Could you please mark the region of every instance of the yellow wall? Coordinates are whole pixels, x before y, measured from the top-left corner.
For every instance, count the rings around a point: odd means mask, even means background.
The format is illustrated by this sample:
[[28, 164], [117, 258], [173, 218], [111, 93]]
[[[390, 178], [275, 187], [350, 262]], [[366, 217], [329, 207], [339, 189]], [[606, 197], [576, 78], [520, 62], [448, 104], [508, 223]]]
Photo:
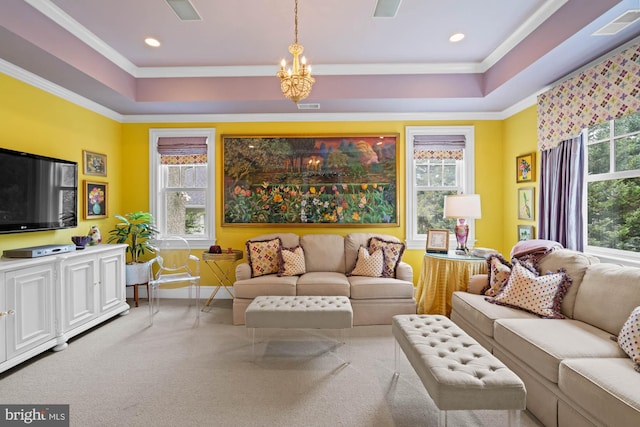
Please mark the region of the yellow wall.
[[[504, 121], [504, 164], [502, 179], [504, 191], [503, 212], [504, 219], [502, 253], [508, 255], [511, 248], [518, 241], [517, 230], [517, 225], [534, 225], [534, 237], [538, 232], [536, 224], [539, 215], [538, 204], [538, 191], [540, 164], [540, 153], [537, 146], [537, 115], [536, 106], [532, 106], [510, 117]], [[535, 152], [535, 183], [516, 183], [516, 156]], [[534, 187], [534, 221], [518, 220], [517, 197], [518, 188]]]
[[[535, 107], [528, 109], [506, 120], [336, 122], [210, 123], [136, 123], [119, 123], [84, 109], [5, 75], [0, 75], [0, 130], [0, 146], [77, 161], [79, 165], [79, 183], [88, 178], [109, 183], [108, 219], [85, 221], [81, 216], [78, 229], [4, 235], [0, 235], [0, 250], [12, 248], [54, 243], [69, 243], [71, 235], [86, 234], [91, 225], [97, 225], [101, 229], [104, 241], [114, 223], [113, 214], [149, 209], [148, 182], [149, 178], [148, 149], [150, 128], [197, 127], [215, 127], [217, 137], [216, 160], [217, 182], [216, 219], [222, 218], [222, 167], [221, 136], [226, 135], [267, 135], [384, 134], [395, 133], [399, 136], [398, 185], [400, 199], [399, 212], [400, 226], [373, 228], [301, 227], [264, 228], [260, 227], [217, 227], [217, 243], [224, 247], [242, 248], [246, 239], [257, 234], [275, 231], [286, 231], [300, 234], [322, 232], [342, 234], [357, 231], [378, 231], [405, 239], [404, 209], [405, 197], [405, 126], [475, 126], [475, 157], [476, 192], [482, 196], [483, 217], [476, 221], [477, 246], [491, 247], [507, 253], [516, 240], [516, 211], [515, 156], [536, 150], [536, 128]], [[106, 178], [87, 177], [82, 174], [82, 149], [106, 154], [108, 158], [108, 174]], [[422, 250], [406, 251], [404, 259], [413, 266], [416, 280], [421, 268]], [[204, 282], [208, 284], [210, 278], [205, 276]]]
[[[110, 215], [121, 210], [120, 195], [122, 188], [120, 165], [122, 153], [121, 124], [0, 73], [0, 147], [34, 153], [78, 162], [79, 198], [82, 198], [82, 182], [86, 179], [108, 183], [109, 194], [107, 208]], [[79, 226], [75, 229], [71, 229], [0, 235], [0, 250], [46, 244], [71, 244], [71, 235], [86, 235], [91, 225], [96, 225], [105, 233], [110, 227], [111, 221], [107, 219], [92, 220], [88, 221], [82, 218], [82, 210], [79, 199]], [[107, 177], [85, 176], [83, 173], [82, 150], [94, 151], [107, 155]]]

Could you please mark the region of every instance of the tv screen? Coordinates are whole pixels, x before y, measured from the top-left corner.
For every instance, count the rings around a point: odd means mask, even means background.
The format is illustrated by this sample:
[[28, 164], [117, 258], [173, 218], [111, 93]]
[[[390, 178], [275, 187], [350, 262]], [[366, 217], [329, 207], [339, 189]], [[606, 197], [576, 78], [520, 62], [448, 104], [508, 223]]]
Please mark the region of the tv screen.
[[77, 176], [77, 163], [75, 162], [0, 148], [0, 233], [7, 233], [49, 230], [77, 227], [77, 195], [78, 191]]

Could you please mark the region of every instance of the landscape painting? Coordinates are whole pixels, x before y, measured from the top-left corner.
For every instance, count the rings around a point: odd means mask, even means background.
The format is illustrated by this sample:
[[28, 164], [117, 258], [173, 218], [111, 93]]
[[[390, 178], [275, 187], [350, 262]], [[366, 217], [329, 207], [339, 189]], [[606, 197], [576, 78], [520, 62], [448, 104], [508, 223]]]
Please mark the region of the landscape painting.
[[345, 226], [398, 226], [397, 159], [397, 135], [318, 136], [282, 137], [223, 136], [224, 194], [224, 225], [291, 224], [295, 225], [314, 224]]

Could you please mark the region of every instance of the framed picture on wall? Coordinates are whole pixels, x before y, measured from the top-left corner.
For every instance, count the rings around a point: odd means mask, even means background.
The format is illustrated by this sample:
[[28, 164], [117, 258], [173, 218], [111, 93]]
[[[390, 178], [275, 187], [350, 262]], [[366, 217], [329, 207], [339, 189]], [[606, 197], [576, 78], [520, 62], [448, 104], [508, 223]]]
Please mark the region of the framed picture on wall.
[[525, 220], [534, 220], [535, 216], [534, 191], [534, 187], [527, 187], [523, 188], [518, 188], [518, 219]]
[[429, 229], [427, 232], [426, 252], [431, 253], [447, 253], [449, 245], [449, 231], [445, 229]]
[[103, 176], [107, 176], [107, 155], [83, 150], [84, 174], [87, 175]]
[[534, 152], [516, 157], [516, 171], [517, 183], [526, 182], [535, 182], [535, 152]]
[[534, 226], [524, 225], [518, 225], [518, 240], [520, 241], [531, 240], [535, 238], [534, 230]]
[[106, 218], [108, 214], [107, 208], [108, 192], [108, 184], [105, 182], [100, 182], [84, 180], [83, 190], [84, 196], [83, 202], [84, 218], [87, 219], [93, 219]]

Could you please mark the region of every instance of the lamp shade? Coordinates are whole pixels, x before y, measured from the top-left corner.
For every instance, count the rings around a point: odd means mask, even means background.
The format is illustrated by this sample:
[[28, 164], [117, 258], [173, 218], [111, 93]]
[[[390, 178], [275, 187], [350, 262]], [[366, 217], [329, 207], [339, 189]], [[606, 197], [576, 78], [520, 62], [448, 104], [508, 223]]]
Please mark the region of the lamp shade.
[[462, 195], [453, 195], [445, 196], [444, 203], [444, 218], [457, 218], [474, 219], [481, 218], [481, 211], [480, 196], [477, 194], [466, 194]]

